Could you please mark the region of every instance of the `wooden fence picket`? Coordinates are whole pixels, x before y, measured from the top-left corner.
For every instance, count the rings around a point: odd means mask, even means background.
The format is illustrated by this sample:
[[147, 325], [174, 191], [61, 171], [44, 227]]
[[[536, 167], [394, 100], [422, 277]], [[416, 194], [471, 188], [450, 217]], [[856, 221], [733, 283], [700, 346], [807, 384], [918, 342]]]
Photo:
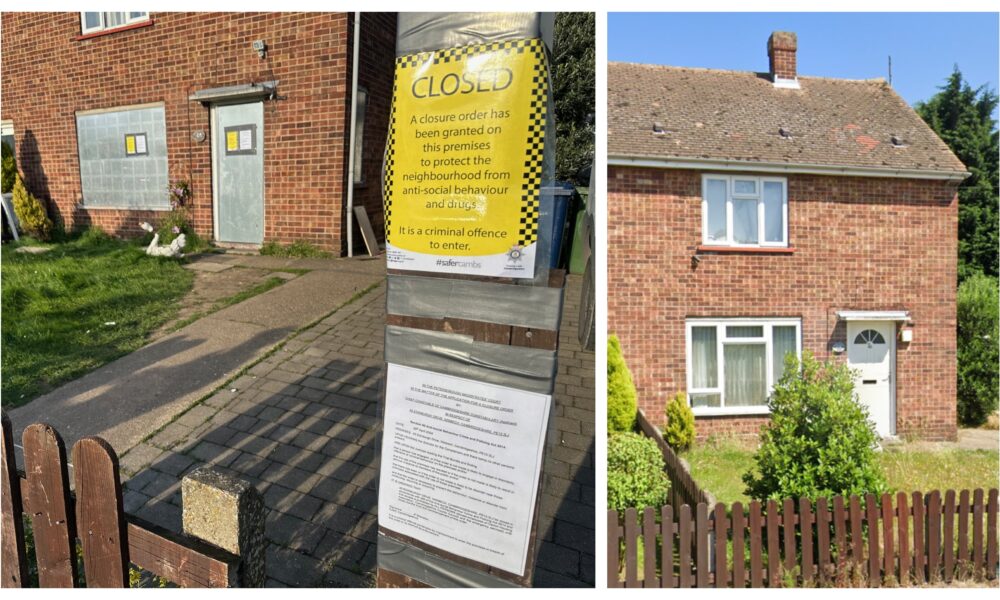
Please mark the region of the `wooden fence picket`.
[[619, 577], [620, 543], [622, 539], [622, 533], [618, 513], [613, 509], [609, 509], [607, 515], [607, 583], [608, 587], [614, 588], [621, 587], [621, 583]]
[[987, 574], [996, 569], [1000, 560], [1000, 555], [998, 555], [998, 509], [1000, 509], [1000, 502], [998, 502], [998, 490], [994, 488], [989, 491], [987, 509], [987, 547], [986, 558], [987, 562], [986, 569]]
[[813, 578], [813, 518], [811, 504], [807, 498], [803, 497], [799, 499], [798, 529], [800, 533], [801, 552], [800, 550], [801, 559], [800, 564], [802, 581], [807, 584], [812, 582]]
[[23, 435], [23, 444], [28, 487], [31, 492], [25, 500], [25, 512], [30, 517], [35, 541], [38, 576], [41, 587], [56, 588], [74, 588], [77, 574], [75, 518], [70, 508], [70, 491], [67, 468], [65, 446], [61, 437], [51, 426], [44, 424], [34, 424], [25, 428]]
[[758, 500], [753, 500], [750, 504], [750, 580], [751, 588], [760, 588], [764, 586], [763, 546], [761, 504]]
[[83, 552], [87, 586], [91, 588], [99, 587], [116, 588], [129, 587], [129, 560], [127, 530], [117, 455], [108, 443], [98, 438], [88, 437], [80, 440], [74, 445], [72, 453], [77, 497], [76, 510], [76, 521]]
[[968, 544], [970, 507], [970, 495], [969, 490], [961, 490], [958, 502], [958, 515], [957, 564], [967, 564], [970, 559], [969, 549]]
[[984, 562], [983, 527], [984, 494], [982, 489], [975, 489], [973, 495], [972, 507], [973, 523], [973, 529], [972, 544], [973, 548], [972, 563], [974, 570], [986, 569], [986, 563]]
[[868, 529], [868, 565], [869, 587], [876, 588], [880, 586], [881, 580], [881, 573], [879, 553], [879, 544], [878, 527], [879, 523], [877, 502], [874, 494], [866, 494], [865, 499], [865, 516]]
[[927, 557], [926, 543], [925, 508], [925, 500], [923, 494], [919, 492], [914, 492], [912, 496], [913, 536], [913, 581], [918, 585], [926, 581]]
[[896, 569], [896, 561], [894, 543], [894, 509], [891, 495], [887, 493], [883, 493], [881, 497], [882, 549], [882, 571], [885, 577], [895, 577]]
[[625, 587], [631, 588], [638, 587], [637, 567], [637, 539], [638, 535], [637, 522], [637, 510], [634, 508], [627, 508], [625, 512], [625, 550], [626, 554], [625, 573]]
[[828, 502], [827, 498], [818, 498], [816, 506], [816, 529], [817, 537], [816, 542], [818, 550], [817, 555], [817, 578], [822, 583], [827, 582], [827, 575], [831, 565], [831, 548], [830, 531], [831, 521]]
[[956, 509], [956, 496], [954, 490], [947, 490], [945, 496], [943, 520], [943, 539], [942, 544], [944, 553], [943, 555], [944, 573], [943, 578], [945, 582], [951, 582], [953, 578], [955, 565], [955, 539], [954, 532]]
[[745, 577], [745, 536], [746, 522], [743, 507], [740, 502], [735, 502], [732, 507], [732, 528], [733, 550], [732, 588], [744, 588], [746, 584]]
[[860, 498], [856, 495], [851, 495], [849, 501], [849, 517], [850, 523], [851, 549], [850, 556], [855, 569], [861, 569], [864, 564], [862, 514], [861, 509]]
[[20, 482], [17, 472], [11, 420], [4, 412], [2, 416], [2, 457], [2, 493], [0, 493], [0, 509], [2, 509], [2, 527], [0, 533], [2, 548], [0, 555], [0, 577], [2, 577], [2, 588], [20, 588], [26, 586], [27, 572], [27, 560], [25, 552], [23, 524], [22, 516], [23, 510]]
[[940, 579], [941, 575], [941, 512], [942, 506], [940, 492], [936, 490], [931, 492], [926, 511], [928, 516], [927, 537], [927, 554], [928, 558], [927, 581], [934, 582]]
[[643, 512], [642, 534], [643, 538], [644, 558], [644, 572], [643, 587], [651, 588], [660, 587], [656, 575], [657, 554], [656, 550], [657, 536], [657, 530], [655, 514], [655, 509], [651, 507], [646, 507]]
[[910, 570], [911, 566], [911, 562], [909, 540], [909, 508], [907, 504], [907, 495], [903, 492], [898, 492], [896, 496], [896, 514], [898, 525], [898, 546], [899, 568], [899, 581], [901, 585], [905, 585], [910, 581], [911, 575]]
[[675, 544], [674, 540], [677, 533], [677, 528], [674, 522], [673, 506], [666, 505], [661, 508], [661, 581], [661, 587], [666, 588], [672, 588], [677, 587], [677, 582], [674, 576], [673, 551]]
[[695, 569], [696, 583], [697, 587], [701, 588], [708, 587], [709, 583], [709, 545], [710, 535], [707, 516], [708, 512], [707, 503], [699, 502], [696, 508], [695, 548], [696, 554], [696, 564]]
[[779, 587], [781, 581], [780, 566], [780, 559], [781, 553], [779, 545], [779, 521], [777, 503], [773, 500], [768, 500], [766, 512], [767, 540], [768, 564], [767, 573], [768, 587]]
[[726, 588], [729, 582], [727, 560], [727, 546], [729, 538], [727, 528], [726, 506], [721, 503], [717, 503], [715, 507], [713, 516], [714, 532], [715, 576], [715, 588]]
[[692, 587], [691, 568], [692, 528], [691, 509], [689, 505], [685, 504], [680, 506], [679, 517], [679, 585], [682, 589]]

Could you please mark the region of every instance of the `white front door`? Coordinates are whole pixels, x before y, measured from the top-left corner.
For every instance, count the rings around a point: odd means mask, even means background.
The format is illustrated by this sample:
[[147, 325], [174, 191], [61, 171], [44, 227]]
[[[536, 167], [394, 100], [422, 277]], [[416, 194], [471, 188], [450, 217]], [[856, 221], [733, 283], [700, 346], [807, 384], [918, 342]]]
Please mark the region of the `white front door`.
[[848, 366], [856, 371], [855, 391], [862, 405], [868, 408], [870, 420], [874, 422], [877, 432], [883, 437], [895, 434], [894, 377], [895, 323], [891, 321], [848, 321], [847, 326]]

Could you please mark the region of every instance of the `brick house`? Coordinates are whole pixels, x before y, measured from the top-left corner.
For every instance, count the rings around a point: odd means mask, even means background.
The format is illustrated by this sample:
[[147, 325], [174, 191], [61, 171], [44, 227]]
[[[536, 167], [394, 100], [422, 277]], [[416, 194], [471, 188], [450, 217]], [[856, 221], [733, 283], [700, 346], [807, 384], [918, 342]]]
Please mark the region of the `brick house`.
[[608, 329], [619, 336], [638, 389], [641, 407], [655, 422], [664, 420], [664, 403], [680, 390], [688, 393], [700, 439], [714, 434], [755, 435], [767, 416], [766, 398], [782, 370], [785, 353], [810, 350], [819, 358], [835, 357], [857, 370], [855, 389], [881, 435], [944, 439], [956, 437], [956, 348], [957, 186], [967, 174], [961, 162], [904, 101], [882, 80], [845, 80], [797, 76], [796, 36], [778, 31], [768, 40], [769, 73], [756, 73], [619, 63], [609, 64], [608, 203]]
[[114, 234], [136, 235], [140, 221], [157, 222], [169, 209], [168, 182], [187, 181], [193, 191], [190, 207], [196, 231], [220, 243], [253, 247], [268, 241], [284, 243], [301, 240], [340, 254], [346, 250], [347, 190], [353, 180], [353, 204], [365, 208], [379, 237], [382, 233], [380, 173], [393, 79], [396, 20], [394, 13], [364, 14], [360, 20], [355, 171], [349, 174], [354, 36], [354, 13], [3, 13], [2, 18], [2, 80], [0, 112], [5, 142], [13, 140], [19, 167], [29, 191], [47, 201], [50, 214], [68, 229], [92, 224]]

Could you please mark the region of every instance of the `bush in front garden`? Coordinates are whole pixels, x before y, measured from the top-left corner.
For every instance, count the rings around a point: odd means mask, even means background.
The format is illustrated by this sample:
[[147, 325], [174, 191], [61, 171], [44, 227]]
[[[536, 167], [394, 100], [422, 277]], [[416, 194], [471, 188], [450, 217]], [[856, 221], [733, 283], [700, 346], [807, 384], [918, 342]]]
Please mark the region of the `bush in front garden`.
[[1000, 319], [998, 315], [998, 279], [981, 274], [976, 274], [964, 280], [959, 287], [957, 297], [957, 377], [958, 419], [961, 424], [969, 426], [979, 426], [985, 423], [989, 415], [998, 408], [998, 377], [1000, 373], [1000, 347], [997, 340], [1000, 335]]
[[661, 452], [654, 440], [632, 432], [624, 432], [611, 434], [608, 439], [607, 476], [608, 508], [621, 511], [631, 507], [642, 509], [649, 506], [658, 507], [665, 503], [670, 483], [664, 470], [665, 466]]
[[769, 400], [771, 420], [762, 428], [759, 447], [754, 456], [756, 473], [752, 470], [743, 475], [747, 495], [759, 500], [807, 497], [811, 499], [841, 495], [880, 493], [887, 488], [876, 457], [878, 437], [865, 409], [854, 397], [852, 372], [842, 363], [816, 361], [811, 353], [805, 352], [801, 363], [791, 354], [786, 359], [784, 373]]
[[631, 431], [634, 426], [637, 408], [637, 395], [631, 374], [625, 362], [618, 337], [612, 334], [608, 338], [607, 375], [607, 417], [608, 433]]
[[19, 175], [15, 174], [14, 183], [12, 190], [12, 203], [20, 228], [29, 235], [43, 241], [49, 240], [53, 229], [53, 223], [49, 218], [44, 207], [41, 202], [27, 191]]
[[693, 413], [687, 402], [687, 395], [683, 392], [678, 392], [667, 405], [665, 410], [667, 418], [667, 423], [663, 431], [663, 436], [668, 445], [675, 450], [680, 451], [689, 449], [695, 440], [695, 422]]

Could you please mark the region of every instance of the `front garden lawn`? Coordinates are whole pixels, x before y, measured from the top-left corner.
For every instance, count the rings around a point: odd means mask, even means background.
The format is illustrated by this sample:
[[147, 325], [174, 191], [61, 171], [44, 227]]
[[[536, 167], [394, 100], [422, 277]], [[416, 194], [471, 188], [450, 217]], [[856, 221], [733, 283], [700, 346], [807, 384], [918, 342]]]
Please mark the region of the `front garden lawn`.
[[194, 276], [176, 260], [146, 256], [138, 243], [116, 240], [96, 230], [90, 230], [69, 241], [52, 245], [48, 252], [37, 254], [16, 253], [17, 244], [5, 244], [0, 255], [2, 284], [2, 332], [0, 392], [6, 409], [24, 404], [51, 389], [141, 347], [149, 334], [175, 314], [178, 300], [191, 289]]
[[[987, 450], [942, 450], [908, 449], [905, 445], [900, 448], [890, 448], [878, 454], [882, 469], [891, 490], [909, 492], [953, 489], [957, 490], [981, 488], [985, 490], [997, 486], [997, 474], [1000, 469], [1000, 452]], [[746, 503], [750, 500], [745, 494], [741, 476], [753, 463], [753, 451], [732, 441], [701, 443], [680, 456], [689, 462], [693, 478], [719, 501], [728, 504], [738, 501]]]

